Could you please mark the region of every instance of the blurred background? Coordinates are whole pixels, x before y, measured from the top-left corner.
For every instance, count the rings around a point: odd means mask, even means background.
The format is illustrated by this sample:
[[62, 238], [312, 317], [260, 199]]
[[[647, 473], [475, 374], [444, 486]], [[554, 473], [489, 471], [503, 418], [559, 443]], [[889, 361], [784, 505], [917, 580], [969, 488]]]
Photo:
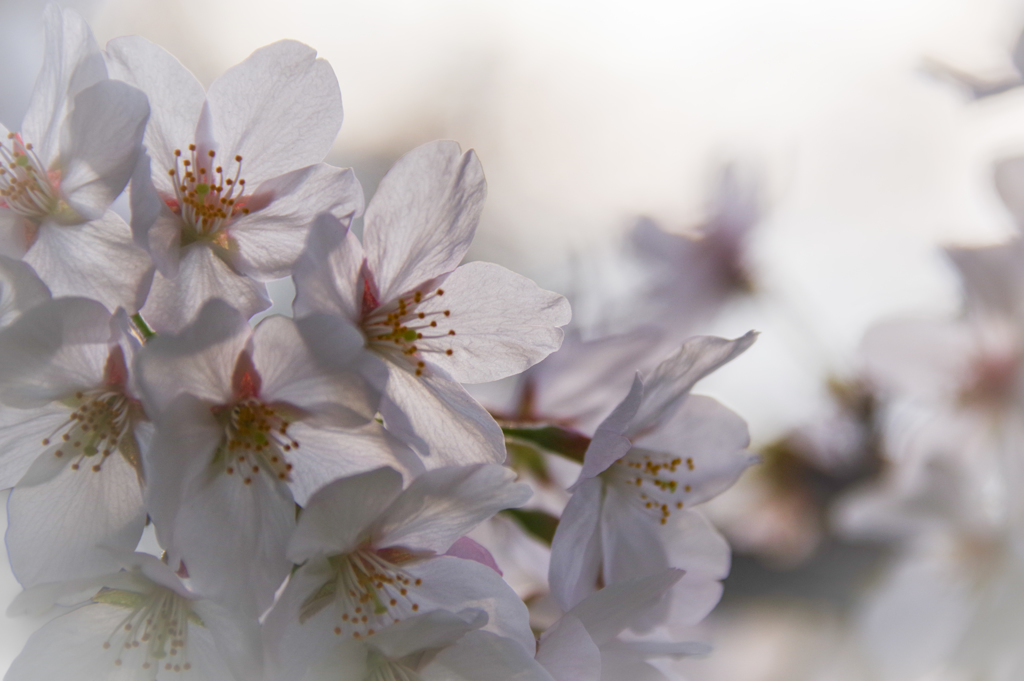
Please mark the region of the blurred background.
[[[354, 168], [369, 196], [386, 169], [407, 150], [431, 139], [450, 138], [478, 151], [489, 180], [489, 201], [470, 257], [501, 263], [571, 297], [582, 334], [632, 332], [638, 325], [626, 312], [637, 295], [679, 302], [680, 323], [666, 331], [674, 344], [693, 332], [735, 337], [752, 328], [762, 333], [753, 349], [701, 385], [698, 391], [715, 396], [745, 417], [764, 463], [708, 509], [737, 551], [722, 603], [699, 633], [717, 645], [710, 658], [685, 662], [687, 679], [740, 681], [873, 678], [853, 625], [862, 615], [862, 596], [888, 567], [892, 545], [844, 539], [832, 530], [832, 502], [879, 473], [882, 457], [876, 399], [860, 381], [862, 336], [874, 323], [895, 317], [953, 317], [961, 307], [960, 284], [940, 245], [988, 245], [1007, 240], [1016, 229], [992, 182], [993, 162], [1024, 151], [1024, 92], [1012, 57], [1024, 18], [1024, 5], [1011, 0], [335, 0], [84, 0], [66, 3], [87, 16], [101, 45], [119, 34], [139, 34], [171, 50], [205, 85], [259, 46], [287, 37], [310, 44], [333, 65], [343, 91], [346, 119], [328, 162]], [[41, 59], [41, 1], [0, 0], [0, 122], [17, 130]], [[29, 633], [24, 624], [0, 617], [0, 669], [6, 669]], [[685, 263], [720, 256], [731, 276], [713, 285]], [[0, 601], [9, 602], [18, 591], [5, 560], [0, 561]], [[692, 253], [716, 231], [722, 236], [715, 256]], [[288, 284], [279, 285], [274, 298], [287, 308]]]

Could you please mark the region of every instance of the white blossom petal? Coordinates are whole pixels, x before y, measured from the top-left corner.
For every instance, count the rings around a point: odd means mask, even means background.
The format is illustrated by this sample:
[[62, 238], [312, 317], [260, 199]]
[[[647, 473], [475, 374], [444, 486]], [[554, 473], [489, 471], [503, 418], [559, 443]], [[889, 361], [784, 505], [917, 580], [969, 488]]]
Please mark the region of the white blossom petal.
[[441, 650], [437, 655], [420, 673], [424, 681], [553, 681], [552, 677], [516, 642], [485, 631], [475, 631], [467, 634], [453, 645]]
[[[116, 452], [103, 461], [99, 472], [93, 469], [101, 455], [86, 458], [77, 470], [72, 468], [70, 457], [64, 457], [60, 472], [48, 482], [36, 485], [18, 484], [11, 493], [8, 503], [8, 525], [6, 541], [13, 572], [23, 587], [114, 571], [119, 567], [109, 553], [99, 547], [121, 547], [129, 551], [134, 550], [142, 534], [146, 518], [138, 470]], [[44, 454], [39, 459], [48, 464], [57, 458]]]
[[474, 609], [466, 609], [456, 613], [440, 610], [413, 616], [396, 623], [366, 639], [368, 645], [392, 659], [397, 659], [419, 651], [440, 649], [453, 644], [468, 633], [486, 625], [488, 618], [485, 611]]
[[213, 248], [205, 244], [195, 243], [184, 249], [178, 268], [178, 275], [173, 279], [168, 279], [158, 272], [154, 276], [152, 288], [141, 312], [148, 324], [159, 333], [175, 333], [191, 322], [207, 300], [214, 298], [222, 298], [248, 318], [271, 305], [264, 284], [235, 272], [216, 254]]
[[48, 224], [41, 226], [36, 240], [24, 258], [49, 287], [54, 296], [84, 296], [100, 301], [110, 309], [121, 306], [133, 314], [144, 301], [150, 284], [153, 266], [148, 254], [134, 243], [129, 226], [114, 212], [108, 211], [98, 219], [75, 226]]
[[382, 179], [365, 215], [364, 242], [369, 268], [375, 279], [377, 299], [383, 302], [393, 300], [424, 282], [454, 270], [465, 254], [473, 237], [486, 194], [486, 185], [481, 166], [473, 150], [463, 153], [455, 142], [437, 141], [420, 146], [402, 157]]
[[21, 259], [34, 242], [36, 231], [36, 226], [31, 220], [8, 208], [0, 207], [0, 254], [7, 257]]
[[0, 407], [0, 489], [12, 488], [27, 472], [37, 458], [42, 454], [49, 454], [49, 458], [53, 458], [52, 451], [58, 447], [57, 443], [48, 448], [41, 445], [41, 441], [57, 431], [62, 424], [66, 423], [68, 416], [68, 409], [57, 406], [46, 406], [37, 409], [27, 410]]
[[292, 562], [299, 563], [315, 555], [329, 555], [345, 553], [354, 549], [359, 541], [364, 538], [365, 530], [394, 500], [402, 492], [402, 475], [396, 471], [386, 467], [335, 481], [312, 495], [303, 512], [288, 546], [287, 555]]
[[287, 276], [301, 254], [305, 245], [310, 224], [316, 216], [326, 213], [342, 218], [360, 214], [363, 208], [363, 195], [361, 187], [352, 170], [339, 168], [319, 163], [268, 180], [256, 187], [253, 196], [256, 201], [264, 200], [269, 201], [266, 207], [237, 218], [228, 228], [228, 233], [237, 246], [237, 252], [232, 254], [232, 263], [239, 271], [261, 280]]
[[599, 576], [603, 559], [600, 527], [601, 509], [604, 492], [602, 480], [590, 478], [578, 483], [562, 514], [552, 542], [549, 581], [552, 594], [563, 611], [568, 611], [593, 591]]
[[137, 163], [144, 131], [149, 114], [149, 105], [145, 95], [140, 91], [119, 81], [103, 80], [82, 91], [75, 97], [74, 106], [64, 124], [62, 131], [60, 188], [68, 204], [86, 220], [98, 220], [125, 188]]
[[296, 293], [293, 309], [297, 317], [318, 313], [338, 314], [353, 323], [359, 323], [363, 302], [363, 292], [359, 287], [360, 275], [364, 260], [363, 248], [357, 237], [349, 229], [348, 224], [329, 214], [321, 214], [314, 222], [309, 233], [305, 250], [293, 269]]
[[613, 640], [623, 631], [644, 615], [644, 611], [657, 605], [668, 591], [683, 577], [683, 570], [669, 569], [642, 579], [623, 582], [608, 586], [590, 596], [571, 609], [568, 614], [575, 616], [585, 627], [596, 645], [602, 647]]
[[300, 42], [285, 40], [258, 49], [242, 62], [227, 71], [213, 82], [207, 94], [211, 115], [211, 133], [217, 149], [243, 156], [246, 178], [255, 183], [322, 161], [338, 133], [343, 119], [340, 90], [332, 68], [324, 59], [316, 59], [316, 51]]
[[381, 515], [372, 528], [373, 545], [380, 547], [397, 546], [418, 550], [423, 549], [443, 553], [461, 536], [502, 509], [521, 506], [533, 495], [529, 485], [514, 483], [516, 476], [513, 470], [494, 464], [480, 464], [430, 470], [417, 477], [403, 493]]
[[36, 274], [31, 267], [21, 261], [4, 256], [0, 256], [0, 328], [6, 327], [16, 319], [26, 310], [51, 298], [49, 290]]
[[36, 80], [21, 131], [26, 140], [34, 144], [44, 164], [48, 167], [60, 150], [61, 127], [78, 93], [106, 77], [106, 70], [101, 52], [88, 26], [82, 17], [73, 10], [61, 10], [55, 3], [44, 9], [45, 42], [46, 46], [42, 67]]
[[567, 614], [546, 630], [539, 641], [536, 659], [551, 675], [557, 681], [580, 681], [601, 679], [601, 656], [600, 651], [579, 619], [572, 615]]
[[197, 123], [206, 95], [202, 85], [177, 59], [161, 47], [139, 36], [125, 36], [109, 41], [106, 47], [107, 63], [111, 77], [127, 82], [145, 93], [153, 110], [145, 132], [145, 145], [156, 166], [154, 179], [165, 192], [173, 193], [166, 171], [176, 166], [172, 150], [184, 148], [194, 140]]
[[457, 381], [464, 383], [481, 383], [520, 373], [559, 348], [563, 334], [560, 327], [568, 323], [571, 315], [569, 304], [563, 296], [541, 289], [531, 280], [495, 264], [474, 262], [459, 267], [442, 282], [444, 294], [427, 299], [417, 307], [417, 311], [441, 320], [433, 333], [425, 332], [417, 347], [439, 350], [430, 356], [430, 363], [441, 367]]

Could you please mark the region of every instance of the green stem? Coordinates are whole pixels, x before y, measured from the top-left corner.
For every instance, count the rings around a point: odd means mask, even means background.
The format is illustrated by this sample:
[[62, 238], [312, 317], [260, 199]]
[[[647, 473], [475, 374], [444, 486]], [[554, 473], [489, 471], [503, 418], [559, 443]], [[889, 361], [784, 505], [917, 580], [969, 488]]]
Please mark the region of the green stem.
[[148, 340], [156, 335], [154, 331], [147, 324], [142, 317], [140, 313], [137, 313], [131, 316], [131, 320], [142, 335], [144, 340]]
[[577, 431], [559, 426], [551, 425], [537, 427], [502, 427], [503, 432], [506, 438], [535, 445], [546, 451], [559, 455], [579, 463], [583, 462], [584, 455], [590, 443], [590, 438]]

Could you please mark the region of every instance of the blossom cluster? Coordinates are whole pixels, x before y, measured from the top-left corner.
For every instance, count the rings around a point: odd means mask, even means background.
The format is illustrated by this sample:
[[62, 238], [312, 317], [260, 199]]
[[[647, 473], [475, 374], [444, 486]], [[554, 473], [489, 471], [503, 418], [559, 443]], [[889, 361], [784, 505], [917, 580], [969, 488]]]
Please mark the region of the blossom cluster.
[[[447, 140], [425, 144], [396, 161], [367, 205], [354, 173], [322, 162], [343, 123], [340, 91], [331, 67], [304, 44], [286, 40], [262, 47], [205, 89], [171, 54], [138, 36], [114, 39], [102, 50], [79, 15], [48, 6], [45, 59], [20, 131], [0, 132], [0, 488], [9, 488], [7, 546], [13, 572], [24, 589], [8, 612], [49, 616], [4, 676], [7, 681], [48, 679], [497, 680], [573, 681], [665, 678], [658, 664], [707, 649], [676, 634], [714, 608], [729, 567], [729, 547], [695, 507], [727, 489], [754, 460], [744, 420], [711, 398], [691, 395], [695, 383], [745, 351], [756, 338], [692, 337], [657, 364], [643, 334], [561, 342], [571, 314], [567, 300], [498, 265], [464, 260], [482, 212], [487, 185], [477, 155]], [[523, 388], [515, 410], [486, 409], [465, 387], [519, 375]], [[251, 318], [269, 306], [266, 281], [288, 276], [295, 282], [294, 317]], [[162, 555], [136, 551], [149, 523]], [[546, 619], [527, 608], [547, 595], [557, 614]], [[128, 188], [129, 222], [110, 206]], [[578, 476], [566, 490], [559, 470]]]

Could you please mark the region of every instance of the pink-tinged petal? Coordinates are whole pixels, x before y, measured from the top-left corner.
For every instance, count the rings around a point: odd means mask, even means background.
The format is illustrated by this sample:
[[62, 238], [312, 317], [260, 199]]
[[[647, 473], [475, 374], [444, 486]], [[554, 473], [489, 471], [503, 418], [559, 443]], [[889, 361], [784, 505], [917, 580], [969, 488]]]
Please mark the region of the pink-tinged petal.
[[0, 255], [18, 259], [22, 258], [34, 242], [38, 227], [33, 222], [8, 208], [0, 207]]
[[633, 422], [625, 433], [632, 440], [657, 427], [664, 419], [669, 418], [680, 402], [685, 399], [694, 384], [747, 350], [756, 341], [757, 333], [752, 331], [739, 338], [731, 340], [707, 336], [697, 336], [685, 341], [679, 351], [664, 361], [649, 375], [645, 377], [644, 399]]
[[567, 614], [562, 617], [543, 634], [539, 642], [536, 659], [551, 675], [555, 681], [582, 681], [586, 679], [601, 679], [601, 656], [600, 651], [579, 619], [572, 615]]
[[241, 314], [222, 300], [214, 299], [205, 304], [195, 321], [177, 334], [160, 335], [152, 339], [141, 351], [136, 361], [136, 377], [141, 386], [148, 411], [155, 415], [162, 411], [180, 394], [188, 393], [211, 404], [222, 404], [232, 399], [233, 393], [232, 377], [239, 354], [245, 347], [250, 335], [250, 328]]
[[299, 329], [291, 319], [279, 316], [272, 316], [261, 321], [252, 333], [253, 361], [262, 381], [260, 396], [265, 402], [285, 402], [305, 411], [303, 420], [320, 425], [350, 428], [362, 425], [372, 420], [376, 413], [380, 393], [360, 375], [358, 363], [362, 344], [355, 335], [352, 339], [353, 348], [339, 348], [339, 353], [353, 355], [355, 360], [348, 371], [325, 371], [307, 346]]
[[372, 526], [372, 542], [375, 547], [399, 547], [443, 553], [461, 536], [502, 509], [521, 506], [533, 495], [529, 485], [514, 483], [516, 474], [510, 469], [494, 464], [480, 464], [430, 470], [417, 477], [398, 499], [394, 501]]
[[63, 127], [59, 164], [61, 169], [60, 189], [67, 203], [86, 220], [99, 219], [124, 189], [134, 170], [140, 151], [143, 134], [149, 114], [149, 105], [143, 93], [127, 84], [111, 80], [104, 80], [82, 91], [75, 97], [74, 106]]
[[24, 258], [48, 286], [54, 296], [81, 296], [100, 301], [110, 309], [122, 307], [134, 314], [145, 300], [152, 276], [153, 266], [150, 258], [145, 251], [134, 244], [129, 226], [115, 212], [107, 211], [101, 218], [80, 225], [68, 226], [47, 223], [40, 227], [36, 240]]
[[483, 631], [475, 631], [468, 634], [451, 646], [442, 650], [420, 673], [424, 681], [553, 681], [552, 676], [526, 651], [515, 641]]
[[109, 352], [110, 330], [110, 313], [98, 302], [83, 298], [61, 298], [45, 302], [27, 311], [15, 322], [0, 333], [0, 356], [5, 360], [0, 365], [0, 402], [21, 408], [40, 407], [52, 401], [74, 396], [77, 391], [91, 388], [103, 382], [103, 372]]
[[50, 299], [51, 295], [49, 290], [36, 274], [31, 267], [21, 261], [4, 256], [0, 256], [0, 328], [6, 327], [16, 319], [26, 310]]
[[287, 557], [295, 563], [300, 563], [312, 556], [342, 554], [354, 549], [365, 537], [365, 531], [402, 491], [402, 475], [391, 468], [379, 468], [372, 471], [337, 480], [313, 494], [303, 512], [288, 546]]
[[635, 448], [628, 457], [641, 456], [646, 452], [653, 452], [651, 459], [672, 459], [678, 461], [674, 471], [663, 466], [659, 475], [660, 479], [677, 481], [670, 498], [689, 507], [707, 501], [730, 487], [749, 466], [757, 462], [757, 457], [745, 449], [750, 443], [746, 422], [734, 412], [709, 397], [691, 395], [668, 420], [662, 422], [657, 430], [634, 441]]
[[[418, 604], [420, 613], [436, 610], [459, 611], [465, 608], [476, 608], [488, 613], [488, 621], [483, 630], [512, 639], [532, 655], [536, 646], [535, 638], [529, 627], [529, 616], [525, 605], [514, 592], [493, 570], [476, 562], [445, 556], [439, 556], [410, 565], [407, 570], [411, 577], [421, 580], [420, 584], [409, 587], [409, 599]], [[413, 614], [411, 610], [399, 615], [402, 620]]]
[[563, 611], [567, 611], [588, 596], [596, 587], [602, 564], [601, 534], [599, 529], [603, 496], [603, 482], [597, 479], [587, 479], [577, 485], [571, 498], [563, 512], [552, 542], [549, 578], [552, 594]]
[[296, 503], [305, 508], [311, 495], [326, 485], [338, 479], [386, 466], [399, 471], [405, 480], [410, 480], [424, 471], [422, 463], [415, 453], [375, 422], [358, 428], [313, 428], [298, 420], [289, 427], [288, 435], [301, 444], [288, 458], [293, 467], [290, 476], [290, 487]]
[[575, 616], [585, 627], [596, 645], [601, 647], [615, 639], [621, 631], [629, 627], [638, 619], [643, 617], [646, 611], [658, 605], [668, 592], [683, 576], [683, 571], [675, 569], [668, 569], [646, 578], [623, 582], [608, 586], [590, 596], [570, 610], [568, 614]]
[[561, 344], [563, 333], [560, 327], [569, 322], [571, 313], [568, 301], [562, 296], [539, 288], [533, 281], [495, 264], [474, 262], [459, 267], [445, 279], [438, 290], [445, 293], [428, 298], [416, 310], [437, 321], [439, 326], [423, 328], [423, 340], [417, 341], [417, 346], [428, 352], [434, 349], [429, 362], [445, 369], [455, 380], [464, 383], [478, 383], [496, 380], [522, 372], [556, 350]]
[[99, 471], [94, 470], [102, 455], [84, 458], [76, 471], [72, 466], [72, 457], [40, 456], [43, 464], [64, 460], [60, 472], [46, 483], [27, 486], [25, 479], [12, 491], [8, 504], [8, 525], [6, 540], [13, 572], [23, 587], [116, 571], [119, 567], [109, 553], [100, 547], [120, 547], [132, 551], [141, 537], [146, 517], [138, 473], [132, 465], [116, 453], [103, 461]]
[[196, 243], [184, 249], [179, 265], [178, 276], [170, 280], [157, 271], [146, 303], [141, 312], [148, 324], [158, 333], [175, 333], [192, 321], [205, 303], [210, 299], [219, 298], [226, 301], [248, 318], [270, 306], [265, 284], [235, 272], [208, 245]]
[[472, 560], [493, 569], [500, 576], [504, 576], [491, 553], [484, 546], [467, 536], [463, 536], [456, 540], [443, 555], [451, 556], [468, 560]]
[[44, 12], [45, 38], [46, 46], [42, 68], [36, 80], [27, 111], [23, 120], [21, 131], [25, 141], [33, 143], [44, 165], [48, 166], [60, 150], [61, 127], [78, 93], [106, 77], [106, 70], [102, 55], [88, 26], [82, 17], [72, 10], [62, 10], [54, 4], [48, 6]]
[[303, 251], [310, 225], [316, 216], [325, 213], [347, 220], [363, 211], [362, 189], [352, 170], [339, 168], [320, 163], [293, 171], [266, 181], [254, 189], [252, 201], [259, 203], [268, 202], [265, 207], [238, 218], [228, 229], [230, 237], [237, 245], [237, 252], [232, 254], [232, 261], [238, 270], [262, 280], [287, 276]]
[[51, 448], [40, 444], [68, 420], [68, 409], [61, 407], [49, 406], [38, 409], [25, 410], [0, 407], [0, 489], [7, 489], [13, 487], [21, 479], [40, 456], [55, 458], [54, 451], [59, 447], [55, 442]]
[[378, 299], [383, 302], [392, 301], [422, 283], [454, 270], [465, 255], [474, 234], [486, 194], [486, 184], [480, 163], [472, 150], [463, 154], [456, 142], [438, 141], [420, 146], [402, 157], [381, 181], [366, 211], [364, 237], [368, 265], [375, 279]]
[[243, 176], [254, 184], [286, 172], [321, 162], [329, 150], [340, 128], [343, 116], [340, 91], [334, 72], [325, 60], [316, 58], [315, 50], [299, 42], [285, 40], [257, 49], [245, 60], [227, 71], [210, 86], [207, 96], [211, 113], [212, 135], [217, 150], [243, 157]]
[[639, 372], [635, 377], [629, 392], [597, 429], [585, 454], [584, 464], [579, 477], [580, 481], [593, 478], [606, 470], [613, 464], [627, 454], [633, 444], [624, 434], [634, 419], [644, 397], [644, 382]]
[[153, 180], [161, 190], [169, 194], [174, 193], [166, 171], [175, 168], [174, 149], [186, 150], [188, 145], [194, 141], [197, 122], [206, 96], [202, 85], [178, 60], [161, 47], [139, 36], [127, 36], [111, 40], [106, 47], [107, 63], [111, 77], [126, 82], [144, 92], [149, 100], [152, 111], [145, 133], [144, 142], [153, 161]]
[[296, 288], [296, 295], [293, 307], [295, 314], [299, 317], [315, 313], [337, 314], [354, 323], [358, 323], [362, 312], [364, 293], [360, 284], [360, 275], [365, 259], [362, 246], [357, 237], [349, 231], [348, 224], [329, 214], [321, 214], [314, 222], [309, 233], [304, 253], [296, 263], [292, 273]]
[[456, 613], [440, 610], [410, 617], [394, 624], [366, 639], [366, 644], [391, 659], [397, 659], [420, 651], [437, 650], [451, 645], [470, 632], [485, 626], [488, 620], [487, 613], [481, 610], [466, 609]]
[[385, 394], [381, 402], [380, 410], [388, 430], [414, 448], [423, 458], [427, 468], [478, 463], [500, 463], [505, 459], [504, 436], [492, 416], [469, 395], [461, 385], [443, 375], [442, 371], [434, 370], [428, 375], [417, 377], [405, 370], [389, 363], [389, 376]]

